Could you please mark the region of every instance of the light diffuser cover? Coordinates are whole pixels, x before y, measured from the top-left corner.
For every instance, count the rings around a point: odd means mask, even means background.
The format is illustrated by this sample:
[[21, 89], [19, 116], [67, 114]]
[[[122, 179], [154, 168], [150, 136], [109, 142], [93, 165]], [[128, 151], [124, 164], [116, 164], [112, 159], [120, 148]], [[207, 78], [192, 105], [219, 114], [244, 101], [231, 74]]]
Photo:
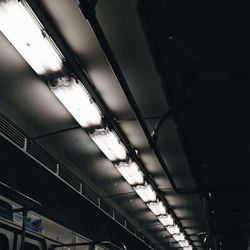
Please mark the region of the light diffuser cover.
[[189, 247], [184, 247], [183, 250], [193, 250], [193, 247], [191, 246], [187, 246]]
[[147, 184], [143, 185], [139, 185], [134, 187], [134, 189], [136, 192], [146, 204], [148, 202], [152, 202], [156, 201], [157, 197], [156, 193], [153, 188], [150, 184]]
[[72, 77], [63, 77], [56, 80], [49, 84], [51, 90], [56, 96], [59, 100], [71, 114], [75, 119], [83, 128], [87, 128], [96, 126], [100, 126], [102, 122], [102, 115], [99, 109], [88, 93], [84, 87], [81, 82], [77, 81]]
[[174, 225], [172, 226], [168, 226], [166, 227], [169, 233], [173, 235], [174, 234], [179, 234], [180, 233], [180, 229], [179, 229], [178, 225]]
[[185, 239], [185, 237], [183, 233], [178, 233], [180, 234], [174, 234], [173, 237], [177, 242], [180, 241], [186, 240]]
[[95, 133], [90, 133], [89, 135], [91, 138], [110, 161], [122, 161], [126, 160], [127, 154], [127, 152], [125, 147], [119, 139], [117, 135], [114, 131], [110, 131], [109, 129], [98, 129], [93, 132]]
[[38, 20], [25, 1], [9, 0], [0, 1], [0, 30], [4, 35], [17, 50], [32, 68], [40, 75], [44, 75], [50, 73], [57, 72], [61, 70], [63, 66], [62, 56], [58, 49], [53, 42], [44, 31], [44, 28]]
[[150, 203], [147, 204], [151, 211], [157, 216], [161, 215], [165, 215], [166, 213], [166, 208], [162, 201], [159, 201]]
[[168, 215], [160, 216], [158, 217], [159, 221], [164, 225], [162, 226], [170, 226], [174, 225], [174, 221], [173, 217], [169, 214]]
[[189, 242], [186, 240], [182, 240], [184, 241], [180, 241], [178, 242], [181, 247], [188, 247], [189, 246]]
[[120, 163], [115, 165], [117, 169], [124, 178], [131, 186], [138, 185], [142, 185], [144, 182], [144, 176], [142, 172], [140, 170], [138, 166], [135, 162], [129, 161], [131, 162], [120, 162]]

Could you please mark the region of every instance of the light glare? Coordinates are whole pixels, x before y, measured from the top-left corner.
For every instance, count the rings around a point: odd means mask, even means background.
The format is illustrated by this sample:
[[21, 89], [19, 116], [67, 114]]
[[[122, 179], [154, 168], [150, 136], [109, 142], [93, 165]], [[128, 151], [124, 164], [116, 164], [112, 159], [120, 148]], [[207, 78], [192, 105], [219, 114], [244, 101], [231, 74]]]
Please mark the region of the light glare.
[[127, 156], [127, 152], [124, 145], [121, 143], [118, 137], [114, 132], [107, 129], [99, 129], [94, 132], [95, 133], [90, 133], [89, 135], [91, 138], [110, 161], [116, 161], [121, 160], [119, 161], [125, 160]]
[[182, 240], [184, 241], [180, 241], [178, 242], [181, 247], [188, 247], [189, 246], [189, 242], [186, 240]]
[[81, 126], [85, 128], [101, 125], [102, 120], [101, 113], [98, 107], [93, 101], [87, 91], [81, 83], [77, 83], [73, 77], [65, 77], [57, 79], [53, 84], [50, 84], [50, 88], [55, 95]]
[[155, 192], [150, 184], [145, 184], [144, 186], [140, 185], [139, 185], [135, 187], [134, 188], [134, 189], [136, 192], [141, 198], [145, 203], [150, 202], [156, 201], [157, 197]]
[[184, 247], [183, 250], [193, 250], [193, 247], [191, 246], [187, 246], [189, 247]]
[[179, 233], [181, 234], [174, 234], [173, 237], [177, 242], [180, 241], [186, 240], [185, 239], [185, 237], [183, 233]]
[[159, 202], [155, 202], [147, 204], [151, 211], [157, 216], [166, 214], [166, 208], [162, 201], [157, 201]]
[[159, 221], [164, 225], [162, 226], [172, 226], [174, 223], [173, 217], [169, 214], [166, 216], [160, 216], [158, 217]]
[[179, 234], [180, 233], [180, 229], [179, 229], [178, 225], [174, 225], [172, 226], [168, 226], [166, 227], [169, 233], [173, 235], [174, 234]]
[[130, 163], [123, 162], [119, 163], [121, 164], [116, 164], [116, 167], [117, 169], [120, 173], [131, 186], [136, 185], [143, 184], [144, 180], [144, 178], [143, 174], [140, 170], [138, 166], [135, 162], [128, 162]]
[[39, 75], [43, 75], [47, 73], [56, 72], [61, 70], [63, 66], [62, 57], [59, 51], [49, 38], [45, 34], [44, 29], [33, 14], [23, 5], [22, 1], [10, 0], [6, 0], [4, 1], [0, 1], [0, 30], [5, 36], [12, 44], [27, 62]]

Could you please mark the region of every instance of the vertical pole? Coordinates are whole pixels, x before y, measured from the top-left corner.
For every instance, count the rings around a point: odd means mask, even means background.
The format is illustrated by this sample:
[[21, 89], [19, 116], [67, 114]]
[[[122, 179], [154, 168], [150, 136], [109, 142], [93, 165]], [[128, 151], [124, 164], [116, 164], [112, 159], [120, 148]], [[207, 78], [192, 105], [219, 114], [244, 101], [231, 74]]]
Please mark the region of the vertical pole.
[[23, 214], [22, 226], [22, 230], [21, 241], [20, 250], [24, 250], [25, 237], [26, 227], [27, 211], [24, 207]]

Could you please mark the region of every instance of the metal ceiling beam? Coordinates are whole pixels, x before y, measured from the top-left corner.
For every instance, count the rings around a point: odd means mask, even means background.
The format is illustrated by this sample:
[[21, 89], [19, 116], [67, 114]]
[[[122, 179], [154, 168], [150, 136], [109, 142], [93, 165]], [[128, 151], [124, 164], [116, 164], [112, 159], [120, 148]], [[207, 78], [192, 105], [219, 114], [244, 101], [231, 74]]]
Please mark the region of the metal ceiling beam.
[[[200, 192], [197, 188], [187, 188], [183, 189], [177, 187], [173, 178], [158, 148], [153, 139], [145, 121], [143, 116], [131, 91], [120, 67], [107, 40], [105, 35], [99, 22], [96, 16], [95, 8], [97, 1], [95, 0], [78, 0], [79, 6], [82, 13], [85, 18], [89, 23], [97, 39], [114, 74], [118, 81], [118, 82], [124, 93], [128, 102], [130, 105], [136, 117], [138, 122], [146, 137], [149, 145], [152, 151], [158, 160], [162, 168], [166, 174], [173, 189], [176, 193], [183, 194], [196, 194]], [[150, 178], [157, 192], [167, 206], [169, 206], [165, 199], [161, 194], [161, 192], [155, 184], [151, 177]], [[172, 208], [171, 209], [171, 213], [182, 229], [182, 226], [179, 221]], [[148, 174], [146, 176], [150, 177]], [[137, 154], [136, 157], [138, 159]]]
[[[158, 148], [153, 139], [145, 121], [143, 116], [131, 91], [126, 80], [118, 63], [108, 42], [104, 33], [95, 14], [95, 7], [96, 1], [80, 0], [79, 2], [79, 6], [82, 12], [82, 13], [89, 23], [103, 51], [109, 64], [113, 71], [128, 101], [136, 117], [138, 122], [146, 137], [149, 145], [159, 162], [162, 168], [166, 174], [172, 187], [176, 193], [185, 194], [194, 194], [199, 193], [199, 190], [195, 188], [179, 188], [177, 187], [173, 178]], [[92, 4], [89, 3], [92, 2]]]

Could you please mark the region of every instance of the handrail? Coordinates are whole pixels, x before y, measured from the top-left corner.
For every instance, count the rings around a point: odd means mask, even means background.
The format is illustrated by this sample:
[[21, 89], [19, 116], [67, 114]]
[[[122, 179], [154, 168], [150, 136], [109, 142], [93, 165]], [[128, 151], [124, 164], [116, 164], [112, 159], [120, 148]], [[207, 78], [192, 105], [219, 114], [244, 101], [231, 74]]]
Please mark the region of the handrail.
[[64, 244], [54, 245], [50, 248], [53, 249], [65, 247], [70, 247], [85, 246], [94, 245], [92, 246], [99, 245], [111, 245], [117, 249], [119, 250], [123, 250], [127, 248], [125, 246], [122, 248], [121, 248], [112, 242], [108, 241], [93, 241], [89, 242], [77, 243]]
[[2, 182], [0, 182], [0, 194], [7, 198], [8, 198], [19, 204], [25, 208], [27, 210], [34, 210], [32, 211], [39, 209], [41, 206], [41, 204], [33, 199], [12, 188]]

